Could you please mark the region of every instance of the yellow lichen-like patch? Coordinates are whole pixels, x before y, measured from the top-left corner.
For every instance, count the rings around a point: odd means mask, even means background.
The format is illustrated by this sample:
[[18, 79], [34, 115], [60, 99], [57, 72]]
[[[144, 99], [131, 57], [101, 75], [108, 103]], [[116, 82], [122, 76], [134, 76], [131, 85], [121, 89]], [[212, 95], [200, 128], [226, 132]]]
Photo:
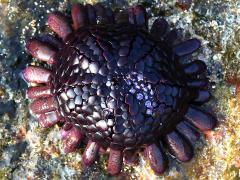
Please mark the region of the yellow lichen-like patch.
[[72, 3], [85, 3], [88, 4], [86, 3], [90, 4], [94, 4], [98, 2], [98, 0], [71, 0]]
[[87, 3], [94, 4], [98, 1], [96, 0], [87, 0]]
[[218, 117], [220, 122], [218, 126], [215, 131], [209, 132], [206, 134], [207, 142], [207, 146], [203, 150], [198, 152], [199, 157], [195, 158], [195, 162], [191, 164], [193, 168], [188, 170], [189, 176], [195, 179], [203, 179], [207, 177], [210, 179], [235, 179], [239, 177], [239, 170], [240, 170], [238, 165], [239, 161], [240, 143], [240, 114], [239, 108], [240, 104], [236, 101], [235, 97], [228, 97], [228, 103], [219, 105], [226, 106], [226, 114], [224, 114], [225, 118], [222, 120], [220, 116]]
[[2, 87], [0, 87], [0, 98], [4, 97], [5, 93], [5, 89]]
[[2, 4], [7, 3], [10, 1], [8, 0], [0, 0], [0, 3], [4, 3]]

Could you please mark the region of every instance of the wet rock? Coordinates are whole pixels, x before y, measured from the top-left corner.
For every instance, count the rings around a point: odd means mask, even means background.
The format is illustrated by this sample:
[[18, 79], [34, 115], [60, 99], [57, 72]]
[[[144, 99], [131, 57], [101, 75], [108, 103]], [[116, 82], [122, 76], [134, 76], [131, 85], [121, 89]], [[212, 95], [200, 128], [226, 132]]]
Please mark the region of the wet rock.
[[16, 113], [15, 115], [16, 111], [16, 105], [14, 101], [9, 101], [5, 103], [1, 102], [0, 103], [0, 115], [4, 115], [2, 114], [7, 113], [12, 117], [15, 117]]
[[3, 150], [3, 160], [0, 161], [0, 166], [14, 166], [20, 158], [23, 152], [24, 153], [25, 151], [27, 146], [27, 142], [23, 141], [25, 142], [21, 142], [14, 144], [10, 145], [4, 149]]
[[[55, 144], [57, 150], [62, 151], [56, 138], [57, 136], [54, 130], [44, 131], [36, 128], [36, 122], [30, 119], [28, 115], [28, 108], [25, 104], [25, 98], [23, 94], [26, 88], [26, 83], [20, 78], [19, 74], [24, 67], [33, 60], [25, 53], [24, 48], [25, 41], [34, 35], [48, 31], [45, 21], [48, 12], [62, 10], [69, 13], [69, 9], [71, 1], [51, 1], [16, 0], [6, 1], [0, 1], [0, 27], [1, 31], [0, 42], [0, 86], [4, 88], [4, 95], [0, 94], [0, 142], [8, 141], [9, 145], [5, 147], [0, 146], [2, 160], [0, 160], [0, 179], [7, 177], [11, 179], [25, 179], [27, 172], [30, 179], [105, 179], [110, 177], [102, 169], [102, 162], [84, 171], [78, 166], [81, 159], [79, 152], [65, 156], [57, 157], [50, 157], [58, 154], [50, 152], [45, 160], [41, 155], [34, 143], [39, 145], [45, 151], [50, 148], [50, 144]], [[213, 96], [219, 101], [214, 100], [209, 104], [216, 108], [214, 110], [224, 123], [220, 123], [219, 128], [213, 132], [208, 132], [204, 135], [208, 138], [208, 146], [202, 150], [197, 150], [197, 156], [189, 164], [181, 165], [170, 162], [170, 166], [174, 166], [174, 168], [170, 168], [169, 173], [166, 173], [159, 178], [172, 179], [206, 179], [207, 177], [211, 179], [238, 179], [239, 169], [239, 159], [236, 155], [239, 149], [239, 136], [240, 126], [238, 120], [239, 102], [236, 101], [235, 89], [235, 85], [230, 86], [225, 84], [223, 75], [229, 75], [239, 76], [239, 41], [239, 26], [240, 22], [238, 17], [240, 6], [238, 1], [219, 0], [215, 1], [194, 0], [190, 6], [191, 0], [164, 1], [139, 1], [148, 7], [147, 12], [154, 18], [149, 21], [150, 26], [159, 14], [166, 19], [171, 25], [183, 30], [184, 37], [199, 37], [204, 45], [200, 54], [195, 58], [202, 60], [207, 63], [209, 77], [212, 82], [211, 84]], [[27, 131], [28, 135], [27, 140], [35, 139], [35, 142], [31, 142], [31, 148], [26, 152], [27, 142], [14, 143], [14, 135], [8, 137], [3, 129], [8, 129], [11, 121], [11, 129], [17, 129], [24, 124], [31, 126]], [[143, 160], [143, 166], [138, 166], [124, 171], [119, 178], [126, 179], [130, 177], [141, 178], [146, 178], [146, 172], [151, 180], [157, 177], [149, 170], [149, 168]], [[120, 8], [137, 3], [136, 0], [115, 0], [111, 1], [104, 1], [104, 4], [112, 6], [116, 8]], [[130, 139], [125, 142], [133, 145], [135, 142], [123, 127], [119, 126], [115, 131], [128, 135]], [[74, 91], [77, 95], [74, 100], [81, 104], [81, 99], [76, 98], [88, 99], [90, 95]], [[145, 71], [147, 66], [143, 64], [136, 64], [136, 69], [139, 73]], [[108, 69], [100, 67], [98, 73], [104, 76], [108, 74]], [[110, 69], [113, 65], [125, 65], [126, 60], [109, 64]], [[111, 62], [114, 58], [111, 55], [105, 53], [106, 59]], [[107, 120], [107, 126], [113, 127], [113, 120]], [[87, 70], [89, 68], [90, 62], [83, 64], [83, 68]], [[86, 83], [91, 82], [94, 78], [86, 77]], [[131, 43], [127, 42], [120, 45], [129, 47]], [[176, 96], [178, 90], [173, 90], [171, 95]], [[120, 55], [124, 55], [128, 52], [123, 50]], [[139, 130], [144, 133], [146, 126]], [[137, 95], [136, 90], [133, 89], [132, 94]], [[128, 106], [122, 109], [128, 112]], [[108, 105], [115, 106], [111, 101]], [[151, 119], [145, 123], [152, 123]], [[159, 88], [159, 96], [161, 93], [161, 88]], [[96, 71], [96, 66], [91, 70]], [[26, 156], [20, 157], [25, 152]], [[91, 0], [88, 0], [84, 3], [89, 3]], [[151, 76], [149, 80], [155, 80]], [[127, 118], [124, 113], [122, 117]], [[178, 13], [184, 10], [184, 13]], [[138, 40], [139, 44], [143, 43]], [[96, 51], [95, 54], [100, 53]], [[8, 114], [11, 116], [4, 116]]]

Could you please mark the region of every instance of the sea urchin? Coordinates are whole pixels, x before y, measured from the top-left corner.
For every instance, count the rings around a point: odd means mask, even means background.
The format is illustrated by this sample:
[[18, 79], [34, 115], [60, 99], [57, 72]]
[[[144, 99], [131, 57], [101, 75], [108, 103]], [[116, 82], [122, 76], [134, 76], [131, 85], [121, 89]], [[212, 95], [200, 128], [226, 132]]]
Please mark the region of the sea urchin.
[[22, 73], [25, 80], [29, 83], [34, 83], [38, 85], [27, 89], [27, 97], [32, 100], [30, 106], [31, 112], [35, 115], [41, 126], [48, 128], [57, 123], [62, 124], [61, 134], [65, 152], [71, 152], [77, 149], [78, 145], [85, 138], [88, 142], [83, 155], [83, 164], [89, 166], [94, 162], [100, 149], [104, 149], [109, 154], [108, 165], [108, 172], [114, 176], [121, 171], [123, 160], [130, 162], [137, 158], [139, 152], [144, 152], [145, 156], [149, 161], [151, 168], [158, 174], [163, 173], [167, 166], [167, 159], [163, 150], [167, 150], [181, 162], [189, 161], [193, 155], [193, 145], [199, 137], [199, 133], [196, 129], [203, 131], [212, 129], [216, 124], [216, 119], [208, 113], [200, 110], [198, 106], [210, 100], [210, 94], [207, 88], [208, 82], [205, 72], [206, 66], [204, 62], [197, 60], [186, 62], [182, 60], [185, 56], [190, 55], [200, 47], [200, 42], [196, 39], [192, 39], [176, 44], [177, 30], [169, 30], [167, 22], [159, 17], [153, 24], [150, 31], [148, 31], [148, 19], [145, 9], [140, 5], [113, 13], [110, 8], [105, 8], [101, 4], [91, 5], [75, 4], [71, 9], [72, 22], [59, 12], [51, 13], [48, 19], [49, 28], [54, 31], [57, 35], [45, 35], [27, 41], [26, 50], [34, 57], [41, 61], [46, 62], [49, 66], [44, 67], [34, 66], [28, 66]]

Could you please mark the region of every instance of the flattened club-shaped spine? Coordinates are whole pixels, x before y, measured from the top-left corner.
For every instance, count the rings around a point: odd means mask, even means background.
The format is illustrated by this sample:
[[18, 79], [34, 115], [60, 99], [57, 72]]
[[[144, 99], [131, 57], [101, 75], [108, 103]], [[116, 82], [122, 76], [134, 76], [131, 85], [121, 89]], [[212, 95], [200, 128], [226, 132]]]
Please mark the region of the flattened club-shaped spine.
[[151, 167], [157, 175], [158, 174], [163, 174], [167, 167], [167, 160], [164, 153], [163, 153], [162, 149], [155, 144], [153, 144], [148, 146], [147, 146], [144, 151], [145, 156], [146, 156], [149, 161]]
[[60, 116], [58, 112], [59, 111], [52, 111], [48, 112], [39, 114], [36, 115], [37, 119], [37, 120], [39, 123], [43, 128], [47, 128], [51, 127], [56, 124], [56, 123], [61, 121], [62, 118]]
[[64, 40], [65, 40], [68, 35], [72, 32], [72, 29], [70, 24], [68, 20], [62, 13], [58, 12], [54, 12], [54, 13], [49, 14], [48, 19], [48, 24], [51, 30], [52, 30], [60, 37]]
[[44, 86], [30, 87], [29, 87], [26, 92], [26, 97], [29, 99], [44, 98], [49, 97], [53, 95], [51, 91], [51, 87], [48, 85]]
[[88, 143], [85, 149], [82, 157], [83, 161], [83, 164], [86, 166], [91, 166], [93, 164], [97, 157], [99, 151], [100, 145], [99, 147], [98, 143], [92, 141], [88, 141]]
[[33, 39], [28, 41], [26, 47], [28, 52], [34, 57], [40, 60], [48, 63], [49, 64], [53, 64], [55, 60], [54, 59], [55, 55], [57, 50], [49, 44], [36, 40]]
[[191, 144], [189, 144], [187, 140], [181, 136], [178, 132], [174, 131], [166, 135], [166, 142], [170, 150], [170, 151], [179, 161], [184, 162], [190, 161], [193, 156], [193, 150]]
[[74, 152], [78, 147], [83, 137], [83, 135], [80, 130], [80, 129], [71, 124], [67, 123], [62, 128], [60, 132], [63, 142], [63, 148], [65, 153], [67, 153]]
[[48, 70], [44, 68], [33, 66], [29, 66], [22, 71], [22, 75], [24, 79], [25, 80], [29, 83], [49, 83], [50, 81], [51, 76], [51, 72]]
[[122, 168], [123, 160], [123, 152], [120, 150], [115, 150], [111, 148], [110, 147], [110, 151], [108, 161], [108, 171], [111, 175], [115, 175], [119, 174]]
[[210, 130], [214, 128], [216, 126], [216, 122], [217, 122], [215, 118], [210, 114], [201, 110], [196, 107], [192, 106], [190, 106], [185, 116], [188, 121], [189, 121], [196, 127], [202, 131]]

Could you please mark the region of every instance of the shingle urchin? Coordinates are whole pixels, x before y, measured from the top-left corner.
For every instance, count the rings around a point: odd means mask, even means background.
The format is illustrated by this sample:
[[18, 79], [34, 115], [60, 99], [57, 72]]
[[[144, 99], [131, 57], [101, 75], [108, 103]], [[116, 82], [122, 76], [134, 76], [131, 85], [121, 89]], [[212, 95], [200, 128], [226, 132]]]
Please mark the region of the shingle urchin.
[[27, 97], [33, 100], [30, 105], [31, 111], [43, 127], [50, 127], [57, 123], [63, 124], [61, 131], [65, 153], [76, 150], [81, 140], [87, 139], [88, 143], [83, 155], [83, 164], [89, 166], [94, 162], [100, 149], [104, 149], [109, 153], [108, 166], [108, 172], [114, 176], [121, 171], [123, 159], [127, 162], [134, 161], [138, 153], [143, 152], [153, 170], [157, 173], [163, 173], [167, 166], [167, 162], [163, 148], [183, 163], [192, 159], [194, 142], [199, 138], [199, 133], [195, 128], [201, 131], [210, 130], [216, 125], [216, 118], [196, 107], [210, 100], [210, 94], [207, 88], [208, 82], [205, 72], [206, 66], [204, 62], [197, 60], [186, 62], [182, 61], [183, 57], [190, 55], [200, 47], [200, 42], [196, 39], [191, 39], [175, 45], [174, 41], [178, 38], [176, 29], [169, 30], [167, 22], [160, 18], [155, 21], [149, 33], [147, 22], [147, 14], [142, 6], [133, 7], [113, 13], [111, 9], [104, 7], [100, 4], [92, 5], [83, 5], [77, 4], [72, 6], [72, 26], [65, 16], [58, 12], [49, 14], [48, 25], [58, 36], [46, 35], [29, 40], [26, 46], [29, 53], [34, 57], [49, 64], [49, 68], [29, 66], [23, 71], [23, 76], [28, 83], [37, 83], [37, 86], [31, 87], [27, 90]]

